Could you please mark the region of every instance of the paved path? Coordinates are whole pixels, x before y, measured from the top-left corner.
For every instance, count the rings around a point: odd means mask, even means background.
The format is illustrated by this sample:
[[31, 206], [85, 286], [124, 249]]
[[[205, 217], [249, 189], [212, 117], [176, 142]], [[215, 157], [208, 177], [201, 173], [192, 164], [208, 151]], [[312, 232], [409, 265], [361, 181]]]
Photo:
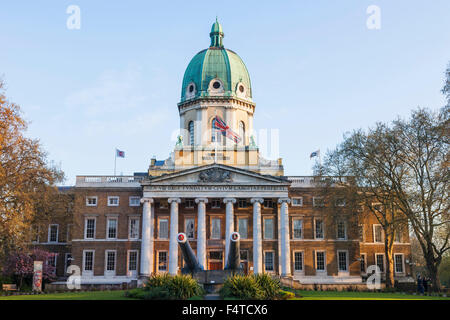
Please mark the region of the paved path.
[[220, 295], [218, 294], [208, 294], [204, 296], [204, 299], [207, 300], [221, 300], [220, 297]]

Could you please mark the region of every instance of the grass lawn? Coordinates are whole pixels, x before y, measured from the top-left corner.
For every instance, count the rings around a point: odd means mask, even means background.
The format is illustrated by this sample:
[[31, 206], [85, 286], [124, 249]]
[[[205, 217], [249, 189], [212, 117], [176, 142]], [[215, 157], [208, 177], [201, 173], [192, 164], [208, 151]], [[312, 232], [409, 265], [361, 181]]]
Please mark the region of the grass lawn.
[[[292, 299], [295, 300], [450, 300], [450, 298], [413, 295], [409, 295], [398, 293], [382, 293], [360, 292], [346, 292], [324, 291], [308, 291], [298, 290], [297, 292], [303, 297]], [[0, 296], [0, 300], [132, 300], [123, 296], [125, 291], [121, 290], [116, 290], [114, 291], [101, 291], [79, 292], [57, 293], [34, 295], [24, 295]]]
[[53, 293], [49, 294], [29, 295], [18, 295], [4, 296], [0, 296], [0, 300], [135, 300], [133, 299], [124, 297], [124, 290], [115, 290], [113, 291], [101, 291], [79, 292]]
[[330, 291], [313, 291], [295, 290], [303, 297], [299, 298], [295, 298], [294, 300], [450, 300], [450, 297], [425, 296], [397, 293], [390, 293], [368, 292], [350, 292], [342, 291], [344, 292]]

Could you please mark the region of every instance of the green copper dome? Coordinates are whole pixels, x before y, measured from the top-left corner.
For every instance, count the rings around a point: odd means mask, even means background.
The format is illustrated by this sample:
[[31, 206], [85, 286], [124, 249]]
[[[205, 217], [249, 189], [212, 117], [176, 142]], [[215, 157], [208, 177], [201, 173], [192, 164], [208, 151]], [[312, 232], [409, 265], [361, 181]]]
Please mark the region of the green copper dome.
[[224, 35], [221, 24], [217, 20], [212, 26], [210, 35], [211, 39], [211, 43], [210, 47], [197, 53], [190, 62], [185, 72], [182, 85], [181, 102], [201, 97], [219, 96], [234, 97], [251, 101], [251, 84], [248, 71], [242, 59], [234, 52], [223, 47], [223, 39]]

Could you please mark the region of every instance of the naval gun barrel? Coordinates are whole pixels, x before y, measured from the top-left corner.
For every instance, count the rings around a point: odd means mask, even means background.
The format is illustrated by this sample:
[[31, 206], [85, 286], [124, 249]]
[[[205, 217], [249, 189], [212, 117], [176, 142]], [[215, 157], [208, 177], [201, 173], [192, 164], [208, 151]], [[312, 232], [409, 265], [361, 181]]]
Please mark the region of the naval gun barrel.
[[238, 232], [232, 232], [230, 236], [229, 243], [230, 241], [229, 253], [227, 259], [227, 265], [225, 266], [225, 270], [231, 270], [235, 271], [240, 270], [240, 236]]
[[190, 273], [202, 270], [202, 269], [198, 263], [197, 259], [188, 241], [187, 242], [187, 237], [185, 233], [179, 233], [177, 236], [177, 241], [179, 245], [182, 252], [183, 258], [186, 264], [182, 271], [184, 272], [188, 272]]

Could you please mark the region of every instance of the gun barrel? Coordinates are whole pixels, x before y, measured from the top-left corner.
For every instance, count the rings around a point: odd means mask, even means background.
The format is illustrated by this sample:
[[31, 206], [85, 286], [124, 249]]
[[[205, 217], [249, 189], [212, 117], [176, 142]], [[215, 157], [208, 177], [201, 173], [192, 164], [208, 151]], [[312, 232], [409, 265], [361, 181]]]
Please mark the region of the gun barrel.
[[225, 268], [225, 270], [239, 270], [240, 268], [240, 236], [238, 232], [234, 232], [232, 233], [231, 233], [229, 241], [230, 245], [229, 252], [227, 260], [227, 264]]
[[183, 258], [186, 263], [186, 266], [189, 272], [193, 272], [196, 271], [201, 270], [195, 255], [188, 241], [187, 240], [186, 234], [180, 232], [177, 236], [177, 240], [179, 245], [182, 252]]

